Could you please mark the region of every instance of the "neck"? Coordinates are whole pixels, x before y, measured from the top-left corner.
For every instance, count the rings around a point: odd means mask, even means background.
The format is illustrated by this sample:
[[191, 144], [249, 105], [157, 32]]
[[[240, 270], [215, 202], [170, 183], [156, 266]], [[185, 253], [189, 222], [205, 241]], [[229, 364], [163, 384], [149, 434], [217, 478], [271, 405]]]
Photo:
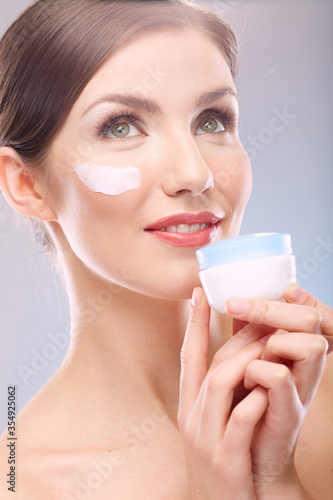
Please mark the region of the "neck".
[[71, 342], [66, 361], [72, 373], [83, 374], [89, 379], [98, 379], [101, 388], [117, 397], [117, 387], [122, 389], [120, 395], [123, 401], [125, 392], [127, 401], [132, 397], [142, 400], [158, 401], [166, 409], [172, 410], [177, 404], [179, 395], [180, 353], [189, 312], [189, 300], [177, 301], [152, 298], [122, 287], [98, 279], [78, 280], [72, 275], [67, 276], [67, 286], [69, 291], [71, 315]]
[[[71, 320], [71, 343], [63, 366], [75, 392], [84, 390], [85, 394], [94, 394], [95, 399], [94, 404], [101, 405], [98, 411], [107, 415], [116, 404], [126, 412], [136, 411], [140, 408], [159, 408], [169, 415], [172, 420], [176, 421], [179, 396], [180, 362], [180, 353], [189, 314], [190, 300], [166, 300], [151, 297], [111, 283], [74, 266], [66, 268], [65, 277], [70, 300]], [[224, 318], [212, 311], [210, 357], [227, 339]], [[105, 402], [110, 402], [109, 409]]]

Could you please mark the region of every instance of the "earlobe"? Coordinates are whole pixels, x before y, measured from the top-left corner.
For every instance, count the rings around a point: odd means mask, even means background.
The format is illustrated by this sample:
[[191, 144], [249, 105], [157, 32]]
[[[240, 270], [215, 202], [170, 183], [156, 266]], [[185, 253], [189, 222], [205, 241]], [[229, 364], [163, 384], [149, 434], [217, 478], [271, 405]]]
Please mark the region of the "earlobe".
[[17, 211], [23, 215], [47, 221], [57, 220], [57, 216], [49, 205], [45, 201], [41, 188], [32, 172], [25, 166], [23, 161], [13, 148], [3, 146], [0, 150], [0, 187], [8, 203]]

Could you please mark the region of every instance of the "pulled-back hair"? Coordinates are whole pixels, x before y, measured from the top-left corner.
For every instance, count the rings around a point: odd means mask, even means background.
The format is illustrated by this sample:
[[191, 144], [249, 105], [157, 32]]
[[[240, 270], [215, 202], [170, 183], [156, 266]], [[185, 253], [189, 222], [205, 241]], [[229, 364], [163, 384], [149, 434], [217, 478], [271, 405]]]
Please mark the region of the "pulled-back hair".
[[[233, 79], [237, 73], [238, 44], [233, 31], [227, 22], [210, 12], [185, 0], [38, 0], [21, 15], [9, 28], [0, 42], [0, 147], [9, 146], [16, 150], [27, 167], [32, 169], [43, 168], [53, 138], [64, 122], [74, 104], [89, 81], [108, 58], [130, 38], [143, 32], [168, 27], [179, 29], [190, 27], [197, 29], [215, 42], [229, 65]], [[44, 230], [45, 242], [52, 243]], [[45, 226], [39, 224], [41, 230]]]

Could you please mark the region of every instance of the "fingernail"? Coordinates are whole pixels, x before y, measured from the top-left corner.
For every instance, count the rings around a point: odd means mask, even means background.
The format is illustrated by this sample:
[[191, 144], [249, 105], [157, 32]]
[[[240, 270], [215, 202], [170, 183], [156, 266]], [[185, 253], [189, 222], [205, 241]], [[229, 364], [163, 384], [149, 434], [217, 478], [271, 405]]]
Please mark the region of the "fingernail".
[[300, 303], [305, 301], [307, 295], [305, 291], [300, 287], [297, 285], [293, 285], [289, 291], [289, 296], [292, 300], [292, 301]]
[[192, 297], [192, 306], [195, 307], [199, 306], [201, 302], [201, 296], [200, 289], [196, 288], [193, 290]]
[[243, 314], [247, 312], [249, 308], [249, 301], [245, 299], [236, 298], [232, 298], [227, 301], [226, 307], [228, 312], [234, 314]]

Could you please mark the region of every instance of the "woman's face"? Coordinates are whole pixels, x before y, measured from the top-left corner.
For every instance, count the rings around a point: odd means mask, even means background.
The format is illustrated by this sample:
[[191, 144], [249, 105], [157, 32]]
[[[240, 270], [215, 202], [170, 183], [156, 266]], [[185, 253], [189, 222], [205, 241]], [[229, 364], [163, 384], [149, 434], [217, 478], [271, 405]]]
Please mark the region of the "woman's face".
[[[191, 29], [180, 30], [167, 29], [140, 35], [115, 53], [92, 78], [73, 107], [64, 125], [56, 136], [50, 152], [49, 171], [52, 187], [49, 201], [59, 221], [50, 223], [65, 245], [89, 269], [108, 280], [153, 297], [176, 299], [189, 298], [193, 287], [199, 285], [198, 266], [194, 251], [200, 247], [238, 234], [244, 209], [251, 190], [251, 175], [249, 161], [240, 141], [237, 128], [238, 106], [236, 91], [229, 67], [220, 51], [208, 37]], [[114, 196], [90, 190], [80, 179], [75, 169], [76, 164], [88, 162], [111, 169], [133, 167], [141, 172], [141, 186]], [[168, 216], [179, 215], [179, 219], [166, 223], [170, 225], [187, 224], [182, 214], [198, 214], [209, 211], [220, 220], [206, 231], [195, 231], [193, 240], [181, 233], [176, 241], [174, 237], [175, 227], [165, 231], [148, 231], [147, 227]], [[187, 231], [191, 223], [177, 230]]]

